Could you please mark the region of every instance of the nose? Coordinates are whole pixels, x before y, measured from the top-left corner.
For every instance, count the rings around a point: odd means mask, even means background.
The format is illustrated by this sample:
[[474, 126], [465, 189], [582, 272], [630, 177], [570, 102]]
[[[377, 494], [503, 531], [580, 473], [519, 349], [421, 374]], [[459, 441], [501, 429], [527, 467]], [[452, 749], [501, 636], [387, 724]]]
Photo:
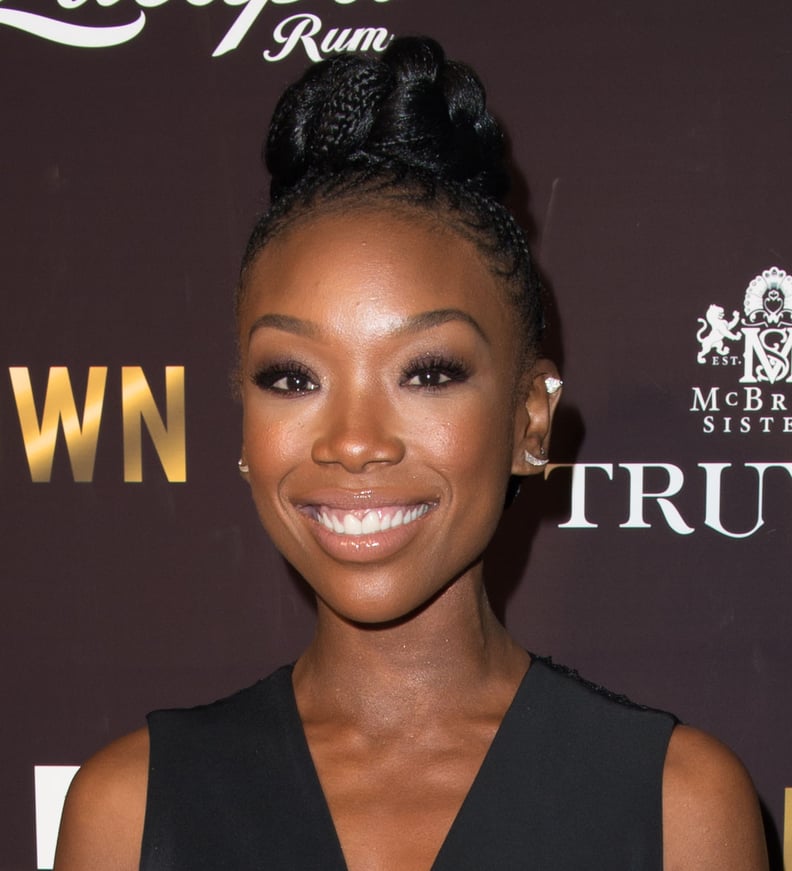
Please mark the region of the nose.
[[378, 401], [365, 391], [352, 396], [339, 394], [329, 401], [318, 432], [313, 442], [312, 459], [319, 464], [338, 464], [348, 471], [355, 473], [366, 471], [371, 464], [396, 464], [404, 457], [405, 445], [393, 424], [393, 415], [383, 402]]

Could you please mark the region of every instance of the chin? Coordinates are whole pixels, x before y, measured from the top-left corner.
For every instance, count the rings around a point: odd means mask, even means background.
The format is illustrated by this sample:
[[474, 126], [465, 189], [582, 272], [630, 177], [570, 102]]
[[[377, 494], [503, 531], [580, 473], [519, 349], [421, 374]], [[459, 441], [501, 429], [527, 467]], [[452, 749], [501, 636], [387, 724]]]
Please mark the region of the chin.
[[[413, 589], [412, 594], [407, 593], [405, 585], [390, 578], [379, 583], [370, 576], [358, 580], [365, 584], [366, 589], [359, 589], [356, 596], [325, 594], [314, 588], [315, 594], [322, 604], [334, 614], [346, 622], [370, 629], [382, 629], [405, 624], [420, 615], [436, 602], [453, 583], [454, 578], [435, 588], [421, 591]], [[348, 592], [354, 582], [347, 579], [343, 584]]]

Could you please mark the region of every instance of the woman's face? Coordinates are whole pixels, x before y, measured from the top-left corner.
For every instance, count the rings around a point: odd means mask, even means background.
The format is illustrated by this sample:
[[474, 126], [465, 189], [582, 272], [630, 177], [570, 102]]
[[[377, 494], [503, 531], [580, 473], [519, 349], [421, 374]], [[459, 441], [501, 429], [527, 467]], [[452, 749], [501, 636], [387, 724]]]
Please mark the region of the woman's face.
[[276, 546], [310, 584], [321, 601], [340, 616], [356, 622], [379, 623], [405, 617], [429, 601], [453, 579], [472, 571], [480, 579], [480, 555], [495, 530], [527, 418], [519, 393], [517, 318], [495, 277], [472, 244], [421, 214], [391, 214], [372, 209], [314, 216], [293, 225], [261, 250], [248, 272], [240, 322], [244, 457], [258, 514]]

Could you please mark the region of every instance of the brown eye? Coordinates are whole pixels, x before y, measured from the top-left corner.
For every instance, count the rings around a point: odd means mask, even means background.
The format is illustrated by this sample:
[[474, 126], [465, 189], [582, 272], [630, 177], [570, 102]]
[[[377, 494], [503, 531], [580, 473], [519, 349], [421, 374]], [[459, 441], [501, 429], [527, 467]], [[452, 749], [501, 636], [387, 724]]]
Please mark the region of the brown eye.
[[405, 370], [402, 382], [406, 387], [429, 390], [442, 389], [452, 384], [466, 381], [469, 376], [469, 368], [461, 362], [439, 357], [417, 359]]
[[258, 388], [278, 394], [291, 395], [302, 395], [317, 390], [319, 386], [314, 379], [311, 373], [299, 364], [279, 364], [262, 369], [256, 372], [252, 379]]
[[412, 376], [407, 383], [409, 386], [422, 387], [437, 387], [449, 382], [452, 380], [448, 374], [438, 369], [427, 369]]

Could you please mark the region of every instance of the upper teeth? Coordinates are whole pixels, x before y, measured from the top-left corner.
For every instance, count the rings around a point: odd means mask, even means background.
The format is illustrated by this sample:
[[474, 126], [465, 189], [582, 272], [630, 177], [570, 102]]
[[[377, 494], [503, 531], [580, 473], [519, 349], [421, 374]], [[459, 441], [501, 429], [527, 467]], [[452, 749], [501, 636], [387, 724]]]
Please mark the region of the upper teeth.
[[335, 509], [317, 508], [315, 515], [316, 520], [328, 529], [338, 534], [351, 535], [361, 535], [377, 533], [400, 526], [408, 524], [427, 513], [430, 506], [426, 503], [410, 508], [400, 507], [396, 508], [390, 507], [374, 509], [363, 512], [342, 512]]

